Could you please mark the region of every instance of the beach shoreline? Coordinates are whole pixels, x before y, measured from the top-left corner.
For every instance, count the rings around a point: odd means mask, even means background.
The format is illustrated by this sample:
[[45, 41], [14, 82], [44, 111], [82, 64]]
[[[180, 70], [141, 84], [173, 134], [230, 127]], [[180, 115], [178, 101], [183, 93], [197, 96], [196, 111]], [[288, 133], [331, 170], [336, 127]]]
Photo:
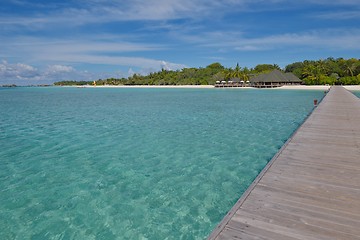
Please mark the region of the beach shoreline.
[[[331, 85], [286, 85], [288, 86], [283, 86], [275, 89], [297, 90], [323, 90], [325, 91], [330, 89], [331, 87]], [[344, 85], [343, 87], [348, 90], [351, 91], [360, 91], [360, 85]]]
[[360, 91], [360, 85], [350, 85], [346, 86], [343, 86], [344, 88], [350, 91]]
[[293, 90], [323, 90], [325, 91], [330, 89], [332, 87], [328, 85], [286, 85], [275, 89]]
[[76, 85], [72, 85], [70, 86], [60, 86], [63, 87], [68, 87], [87, 88], [188, 88], [205, 89], [214, 88], [214, 86], [212, 85], [97, 85], [99, 86], [85, 85], [80, 86]]
[[[87, 85], [81, 86], [74, 85], [70, 86], [60, 86], [62, 87], [66, 87], [89, 88], [163, 88], [194, 89], [209, 89], [216, 88], [212, 85], [107, 85], [95, 86]], [[289, 90], [321, 90], [325, 91], [330, 89], [331, 85], [285, 85], [285, 86], [274, 88], [266, 88], [266, 89]], [[345, 85], [344, 88], [351, 91], [360, 91], [360, 85]], [[237, 89], [255, 89], [257, 88], [249, 87], [241, 87]], [[231, 88], [234, 89], [236, 88]]]

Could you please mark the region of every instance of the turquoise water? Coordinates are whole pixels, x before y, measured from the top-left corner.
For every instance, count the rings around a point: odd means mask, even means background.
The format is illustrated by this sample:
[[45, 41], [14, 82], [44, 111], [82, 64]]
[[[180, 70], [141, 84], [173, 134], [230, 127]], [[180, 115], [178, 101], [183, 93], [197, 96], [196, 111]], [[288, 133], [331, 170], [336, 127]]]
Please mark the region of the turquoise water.
[[353, 91], [352, 93], [358, 97], [360, 98], [360, 91]]
[[313, 99], [322, 97], [323, 91], [220, 89], [139, 89], [55, 88], [0, 88], [0, 239], [204, 239], [224, 216], [267, 163], [313, 108]]

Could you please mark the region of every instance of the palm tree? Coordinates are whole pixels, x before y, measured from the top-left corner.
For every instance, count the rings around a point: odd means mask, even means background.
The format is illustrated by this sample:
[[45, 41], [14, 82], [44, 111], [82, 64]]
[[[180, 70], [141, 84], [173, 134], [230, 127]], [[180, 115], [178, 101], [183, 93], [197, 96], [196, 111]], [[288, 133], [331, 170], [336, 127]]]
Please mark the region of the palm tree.
[[324, 60], [320, 60], [316, 62], [316, 67], [319, 73], [321, 74], [328, 75], [329, 70], [327, 64], [326, 66], [326, 62]]
[[250, 75], [249, 77], [250, 71], [246, 66], [244, 69], [243, 67], [242, 74], [242, 79], [245, 81], [249, 81], [250, 79]]
[[341, 60], [340, 63], [341, 68], [345, 75], [351, 75], [349, 76], [354, 77], [354, 73], [358, 67], [359, 65], [359, 63], [357, 59], [352, 58], [352, 59], [345, 60]]
[[234, 78], [239, 78], [240, 79], [242, 74], [241, 71], [241, 66], [240, 68], [239, 64], [238, 62], [234, 70], [233, 75]]
[[302, 77], [307, 79], [309, 80], [311, 84], [317, 84], [317, 80], [319, 79], [319, 70], [315, 65], [315, 64], [305, 61], [302, 73]]
[[226, 68], [223, 72], [224, 75], [226, 80], [228, 80], [232, 78], [233, 76], [233, 71], [235, 71], [231, 68], [227, 69]]

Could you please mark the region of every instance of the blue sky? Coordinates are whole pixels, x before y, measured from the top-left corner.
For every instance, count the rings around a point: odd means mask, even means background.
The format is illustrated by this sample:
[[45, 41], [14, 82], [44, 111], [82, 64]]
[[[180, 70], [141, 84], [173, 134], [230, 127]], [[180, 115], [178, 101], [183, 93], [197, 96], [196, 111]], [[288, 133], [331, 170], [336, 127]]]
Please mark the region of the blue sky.
[[110, 77], [125, 77], [134, 73], [145, 74], [163, 69], [177, 70], [186, 67], [205, 67], [214, 62], [219, 62], [227, 67], [233, 67], [238, 63], [243, 67], [252, 67], [264, 63], [277, 64], [283, 67], [296, 61], [324, 59], [328, 57], [359, 58], [360, 50], [360, 0], [232, 0], [132, 0], [0, 0], [0, 84], [14, 83], [21, 85], [50, 83], [64, 79], [81, 80], [91, 80]]

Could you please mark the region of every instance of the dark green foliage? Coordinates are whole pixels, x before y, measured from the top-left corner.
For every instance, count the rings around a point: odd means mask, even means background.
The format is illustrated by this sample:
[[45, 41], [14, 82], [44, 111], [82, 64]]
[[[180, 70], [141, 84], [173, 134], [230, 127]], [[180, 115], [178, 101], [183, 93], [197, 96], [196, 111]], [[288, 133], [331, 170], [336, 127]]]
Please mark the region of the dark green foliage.
[[254, 72], [257, 73], [267, 73], [272, 71], [273, 70], [278, 69], [276, 70], [281, 70], [279, 66], [276, 64], [261, 64], [257, 65], [254, 69]]
[[80, 81], [64, 80], [66, 81], [56, 82], [55, 81], [54, 85], [59, 86], [64, 86], [75, 85], [77, 86], [88, 85], [92, 84], [92, 80], [91, 82], [84, 81]]
[[285, 72], [291, 72], [299, 78], [303, 77], [302, 76], [302, 70], [304, 66], [304, 63], [300, 62], [297, 62], [290, 64], [285, 67]]
[[216, 62], [217, 63], [213, 63], [207, 66], [206, 68], [212, 69], [223, 70], [225, 69], [220, 63]]
[[[174, 71], [162, 70], [158, 72], [151, 73], [145, 76], [135, 74], [127, 78], [123, 78], [119, 79], [111, 78], [104, 80], [100, 79], [96, 81], [96, 85], [214, 85], [216, 81], [229, 80], [233, 78], [237, 78], [246, 81], [253, 75], [270, 72], [275, 69], [281, 70], [277, 64], [258, 64], [255, 68], [249, 69], [247, 67], [241, 68], [238, 63], [234, 68], [226, 68], [217, 62], [209, 65], [205, 68], [185, 68], [181, 70]], [[292, 72], [308, 85], [338, 84], [349, 85], [360, 85], [360, 60], [355, 58], [347, 59], [340, 58], [336, 59], [332, 58], [328, 58], [324, 60], [311, 61], [307, 60], [290, 64], [285, 67], [285, 72]], [[93, 85], [93, 81], [63, 81], [54, 83], [54, 85]]]
[[360, 85], [360, 60], [355, 58], [347, 59], [340, 58], [336, 59], [332, 58], [328, 58], [324, 60], [310, 61], [306, 60], [302, 62], [298, 62], [291, 64], [287, 65], [285, 69], [286, 72], [292, 72], [305, 82], [305, 84], [310, 85], [322, 85], [327, 84], [331, 85], [335, 84], [340, 85]]
[[360, 74], [357, 76], [348, 76], [340, 78], [335, 82], [335, 84], [342, 85], [360, 85]]

